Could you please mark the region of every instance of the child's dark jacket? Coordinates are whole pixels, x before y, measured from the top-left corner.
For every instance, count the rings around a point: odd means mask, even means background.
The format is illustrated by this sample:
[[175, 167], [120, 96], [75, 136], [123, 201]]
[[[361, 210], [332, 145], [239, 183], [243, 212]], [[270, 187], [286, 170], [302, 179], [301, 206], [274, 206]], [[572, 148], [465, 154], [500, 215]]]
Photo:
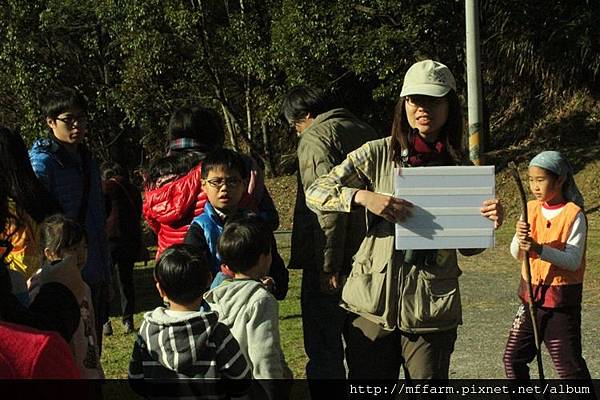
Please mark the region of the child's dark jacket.
[[162, 306], [146, 314], [135, 343], [129, 367], [129, 379], [218, 379], [223, 378], [242, 379], [251, 378], [251, 371], [240, 347], [227, 326], [219, 322], [216, 312], [195, 312], [176, 317], [167, 314]]

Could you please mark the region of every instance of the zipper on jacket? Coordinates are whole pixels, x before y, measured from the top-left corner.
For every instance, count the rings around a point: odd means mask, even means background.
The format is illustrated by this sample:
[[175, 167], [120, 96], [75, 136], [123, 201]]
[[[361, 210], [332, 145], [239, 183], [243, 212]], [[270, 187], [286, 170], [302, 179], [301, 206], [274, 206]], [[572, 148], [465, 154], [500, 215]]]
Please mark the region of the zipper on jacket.
[[399, 270], [397, 274], [394, 275], [398, 277], [397, 289], [398, 291], [397, 309], [397, 319], [396, 324], [399, 331], [401, 327], [402, 311], [403, 293], [405, 278], [405, 266], [404, 261], [405, 251], [399, 250], [394, 250], [392, 262], [396, 262], [397, 258], [401, 257], [403, 262], [399, 262]]

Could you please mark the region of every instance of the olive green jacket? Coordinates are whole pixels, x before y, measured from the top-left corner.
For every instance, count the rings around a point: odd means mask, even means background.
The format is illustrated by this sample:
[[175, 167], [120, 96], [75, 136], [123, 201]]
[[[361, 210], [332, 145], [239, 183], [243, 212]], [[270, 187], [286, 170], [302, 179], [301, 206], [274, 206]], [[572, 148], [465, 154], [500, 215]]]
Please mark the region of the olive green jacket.
[[[403, 331], [414, 333], [427, 333], [452, 329], [463, 322], [458, 280], [461, 271], [458, 266], [456, 250], [438, 250], [432, 265], [424, 266], [404, 264], [404, 252], [395, 250], [394, 244], [395, 226], [383, 218], [369, 214], [367, 232], [354, 259], [351, 272], [343, 288], [341, 305], [348, 310], [363, 317], [387, 330], [398, 328]], [[352, 153], [328, 174], [317, 179], [306, 192], [307, 205], [313, 209], [330, 212], [349, 212], [353, 210], [352, 199], [357, 190], [362, 188], [381, 193], [394, 193], [394, 177], [398, 171], [391, 160], [389, 151], [390, 137], [367, 143]]]
[[368, 141], [378, 138], [374, 128], [359, 120], [347, 110], [339, 108], [318, 115], [312, 123], [300, 136], [297, 152], [299, 164], [298, 184], [293, 224], [290, 268], [301, 268], [319, 271], [349, 273], [352, 259], [365, 233], [365, 209], [356, 209], [351, 214], [311, 212], [306, 205], [304, 191], [320, 176], [326, 174], [335, 166], [342, 162], [349, 153]]

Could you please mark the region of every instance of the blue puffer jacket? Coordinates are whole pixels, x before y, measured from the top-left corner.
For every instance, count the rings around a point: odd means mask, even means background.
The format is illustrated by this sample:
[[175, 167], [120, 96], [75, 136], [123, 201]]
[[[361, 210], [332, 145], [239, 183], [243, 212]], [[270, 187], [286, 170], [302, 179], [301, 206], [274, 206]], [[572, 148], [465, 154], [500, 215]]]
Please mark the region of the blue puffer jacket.
[[[194, 218], [190, 226], [190, 230], [186, 236], [185, 243], [197, 246], [203, 250], [210, 252], [212, 263], [212, 272], [214, 279], [211, 285], [212, 289], [229, 277], [221, 272], [221, 258], [217, 251], [217, 246], [218, 240], [222, 233], [224, 228], [224, 222], [219, 216], [211, 204], [207, 202], [202, 214]], [[285, 266], [284, 262], [278, 252], [277, 245], [274, 237], [272, 237], [271, 250], [272, 260], [268, 275], [274, 279], [275, 283], [273, 294], [277, 300], [283, 300], [287, 293], [289, 285], [289, 273]], [[248, 210], [240, 209], [239, 212], [248, 212]], [[202, 234], [202, 238], [194, 237]]]
[[203, 213], [193, 219], [192, 224], [198, 224], [204, 233], [204, 238], [212, 259], [212, 263], [211, 272], [214, 277], [220, 271], [221, 259], [217, 251], [217, 242], [223, 231], [224, 227], [224, 223], [211, 204], [208, 201], [205, 205]]
[[88, 247], [88, 255], [86, 264], [82, 271], [83, 279], [90, 285], [110, 282], [111, 275], [105, 226], [105, 208], [99, 168], [87, 149], [80, 147], [79, 157], [74, 157], [68, 153], [66, 149], [56, 141], [49, 139], [39, 139], [33, 145], [29, 153], [30, 160], [35, 173], [43, 184], [58, 201], [67, 217], [77, 220], [82, 199], [84, 183], [83, 165], [80, 157], [85, 157], [89, 166], [90, 174], [90, 186], [85, 225]]

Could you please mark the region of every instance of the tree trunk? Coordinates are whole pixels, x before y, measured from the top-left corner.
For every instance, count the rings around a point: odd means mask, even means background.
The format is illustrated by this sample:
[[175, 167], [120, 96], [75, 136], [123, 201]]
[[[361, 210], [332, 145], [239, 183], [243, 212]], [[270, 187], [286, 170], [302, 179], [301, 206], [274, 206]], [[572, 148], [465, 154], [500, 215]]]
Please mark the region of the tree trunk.
[[238, 151], [239, 151], [239, 148], [234, 130], [232, 126], [231, 117], [230, 119], [229, 114], [226, 109], [224, 105], [222, 105], [222, 110], [226, 128], [229, 134], [230, 140], [233, 150]]
[[248, 70], [246, 74], [245, 87], [245, 97], [246, 119], [246, 128], [248, 140], [251, 141], [253, 140], [252, 125], [252, 113], [250, 103], [250, 74]]
[[271, 155], [270, 142], [269, 138], [268, 129], [267, 119], [266, 117], [261, 120], [261, 124], [262, 136], [264, 146], [263, 148], [265, 164], [265, 175], [270, 177], [274, 175], [274, 171], [272, 159]]

